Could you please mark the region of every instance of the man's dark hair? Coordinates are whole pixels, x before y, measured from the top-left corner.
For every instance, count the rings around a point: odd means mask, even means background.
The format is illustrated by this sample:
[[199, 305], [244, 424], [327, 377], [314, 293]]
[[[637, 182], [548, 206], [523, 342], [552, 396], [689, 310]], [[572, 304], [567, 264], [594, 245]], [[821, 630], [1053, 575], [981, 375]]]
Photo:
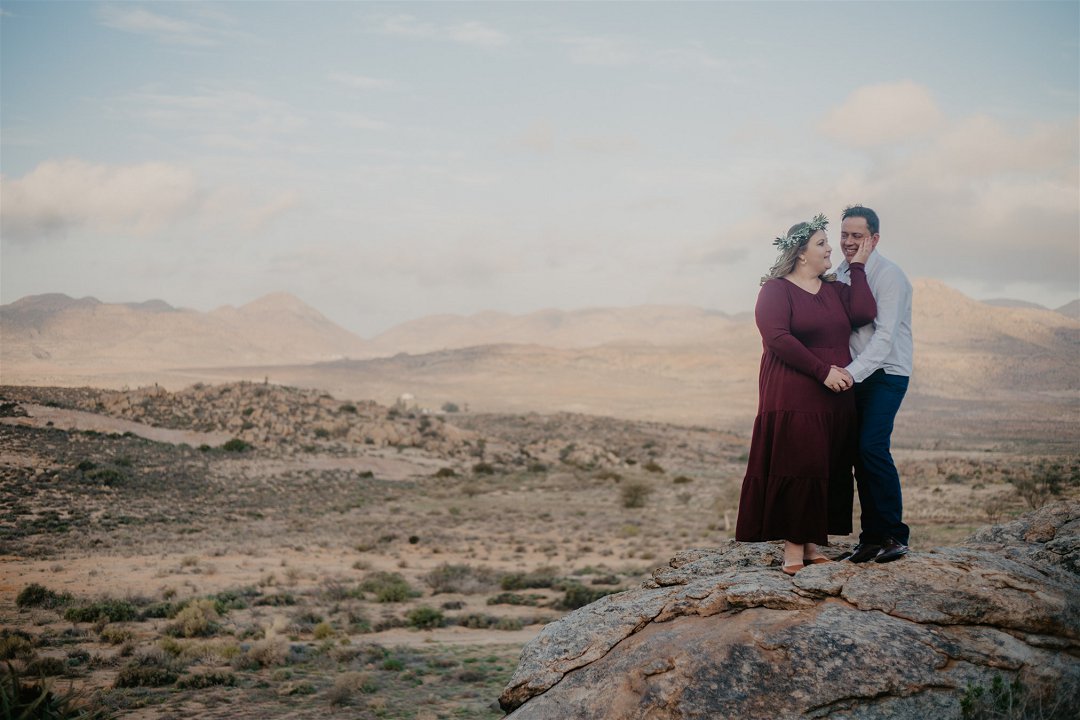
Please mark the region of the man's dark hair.
[[857, 204], [846, 207], [843, 212], [842, 220], [852, 217], [861, 218], [865, 219], [871, 234], [875, 234], [879, 233], [879, 219], [877, 214], [871, 209]]

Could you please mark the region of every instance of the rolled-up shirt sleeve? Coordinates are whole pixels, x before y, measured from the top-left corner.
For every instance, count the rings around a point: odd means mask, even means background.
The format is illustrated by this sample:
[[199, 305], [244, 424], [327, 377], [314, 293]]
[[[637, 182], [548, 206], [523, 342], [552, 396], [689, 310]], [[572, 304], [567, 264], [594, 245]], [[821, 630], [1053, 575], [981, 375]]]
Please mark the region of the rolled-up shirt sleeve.
[[812, 353], [792, 334], [790, 329], [791, 313], [790, 298], [781, 283], [786, 281], [775, 279], [767, 282], [760, 290], [755, 309], [756, 322], [766, 348], [774, 353], [787, 365], [822, 382], [826, 379], [831, 368], [829, 364], [819, 359]]
[[868, 344], [846, 368], [856, 382], [861, 382], [883, 366], [892, 349], [897, 337], [897, 332], [911, 297], [911, 286], [901, 272], [887, 270], [876, 280], [875, 295], [877, 312], [874, 321], [874, 332]]

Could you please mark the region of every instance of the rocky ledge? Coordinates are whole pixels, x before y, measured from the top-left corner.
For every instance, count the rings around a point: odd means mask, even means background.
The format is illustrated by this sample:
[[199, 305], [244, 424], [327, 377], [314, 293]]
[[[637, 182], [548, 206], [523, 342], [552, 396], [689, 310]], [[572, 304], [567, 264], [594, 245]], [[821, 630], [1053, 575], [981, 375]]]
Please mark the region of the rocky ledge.
[[1050, 505], [1008, 524], [983, 528], [962, 545], [917, 552], [890, 564], [840, 562], [810, 566], [791, 579], [780, 571], [780, 550], [776, 543], [739, 544], [681, 552], [639, 589], [608, 596], [549, 625], [523, 649], [520, 664], [499, 701], [512, 720], [770, 718], [916, 719], [961, 717], [978, 717], [979, 705], [1012, 704], [1019, 713], [1000, 717], [1080, 718], [1080, 501]]

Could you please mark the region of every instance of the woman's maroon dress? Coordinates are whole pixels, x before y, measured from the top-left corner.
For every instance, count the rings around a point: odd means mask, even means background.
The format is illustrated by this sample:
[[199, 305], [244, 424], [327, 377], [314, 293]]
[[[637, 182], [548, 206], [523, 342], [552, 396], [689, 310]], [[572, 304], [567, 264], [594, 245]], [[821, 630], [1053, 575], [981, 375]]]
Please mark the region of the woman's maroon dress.
[[873, 321], [877, 309], [861, 263], [850, 264], [851, 286], [838, 282], [824, 282], [816, 296], [785, 279], [769, 279], [760, 290], [754, 315], [765, 346], [760, 366], [758, 412], [754, 426], [747, 471], [743, 481], [735, 539], [742, 541], [787, 540], [796, 543], [827, 544], [827, 534], [845, 535], [851, 532], [853, 495], [852, 464], [857, 441], [856, 409], [853, 391], [834, 393], [823, 384], [833, 364], [844, 368], [851, 360], [848, 343], [852, 328]]

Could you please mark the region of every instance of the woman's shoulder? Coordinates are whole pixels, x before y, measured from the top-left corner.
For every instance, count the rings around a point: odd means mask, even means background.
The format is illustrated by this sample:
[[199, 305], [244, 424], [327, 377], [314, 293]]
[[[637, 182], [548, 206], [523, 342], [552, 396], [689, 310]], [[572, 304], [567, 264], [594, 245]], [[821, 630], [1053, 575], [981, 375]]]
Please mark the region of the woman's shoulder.
[[790, 285], [790, 282], [780, 277], [770, 277], [768, 278], [762, 278], [760, 292], [767, 292], [786, 291], [786, 286]]

